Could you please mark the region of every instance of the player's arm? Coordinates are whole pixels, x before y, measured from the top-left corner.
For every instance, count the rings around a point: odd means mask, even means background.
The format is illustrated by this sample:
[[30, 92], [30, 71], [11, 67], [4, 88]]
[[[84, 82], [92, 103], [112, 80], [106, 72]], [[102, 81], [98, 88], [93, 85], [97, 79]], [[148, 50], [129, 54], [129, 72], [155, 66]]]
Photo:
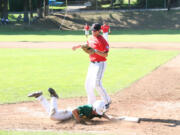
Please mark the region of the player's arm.
[[79, 113], [78, 109], [74, 109], [72, 112], [73, 116], [77, 123], [86, 124], [84, 119], [79, 117]]
[[106, 119], [111, 120], [111, 117], [105, 114], [103, 114], [102, 117]]
[[78, 109], [74, 109], [72, 112], [73, 116], [77, 122], [80, 122], [81, 121], [81, 117], [80, 119]]
[[103, 113], [102, 117], [110, 121], [115, 121], [118, 120], [114, 117], [110, 115], [104, 114]]
[[85, 44], [81, 45], [76, 45], [72, 47], [72, 50], [75, 51], [77, 49], [82, 47], [83, 46], [84, 46], [88, 44]]
[[108, 51], [103, 52], [95, 49], [95, 53], [103, 57], [107, 57], [108, 55]]

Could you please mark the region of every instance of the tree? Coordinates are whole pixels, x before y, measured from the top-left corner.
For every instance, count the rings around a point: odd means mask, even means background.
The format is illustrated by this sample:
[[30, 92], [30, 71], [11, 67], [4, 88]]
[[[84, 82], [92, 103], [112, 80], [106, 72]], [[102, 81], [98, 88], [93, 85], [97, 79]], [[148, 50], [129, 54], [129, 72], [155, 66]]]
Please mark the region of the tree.
[[147, 0], [137, 0], [137, 3], [140, 7], [145, 8], [143, 7], [148, 6], [146, 5], [147, 3], [146, 4]]
[[28, 23], [29, 22], [28, 11], [28, 0], [24, 0], [24, 22]]
[[170, 10], [171, 4], [171, 0], [167, 0], [167, 4], [168, 12]]
[[[36, 8], [37, 6], [37, 13], [39, 18], [43, 18], [43, 17], [48, 15], [49, 3], [48, 4], [49, 0], [37, 0], [36, 4], [37, 2]], [[29, 18], [30, 20], [33, 18], [33, 11], [32, 13], [33, 7], [33, 2], [35, 1], [31, 0], [23, 0], [24, 4], [24, 22], [27, 22], [25, 23], [29, 22]], [[30, 13], [30, 19], [29, 17], [29, 12]]]
[[45, 16], [44, 14], [45, 12], [44, 11], [44, 6], [45, 8], [44, 4], [45, 6], [44, 2], [45, 4], [45, 0], [38, 0], [37, 10], [38, 16], [39, 18], [43, 18]]
[[45, 0], [45, 15], [46, 17], [49, 13], [49, 0]]
[[[30, 18], [34, 18], [33, 17], [33, 8], [32, 10], [33, 6], [32, 3], [33, 5], [32, 0], [29, 0], [29, 6], [30, 14]], [[30, 19], [30, 20], [31, 20], [32, 19]]]
[[178, 6], [178, 2], [180, 1], [176, 0], [167, 0], [167, 7], [169, 11], [170, 9], [170, 8], [174, 6]]
[[1, 18], [9, 19], [8, 18], [8, 0], [0, 0], [0, 6]]
[[0, 0], [0, 18], [2, 18], [2, 0]]
[[128, 0], [128, 4], [129, 8], [131, 3], [130, 2], [130, 1], [131, 0]]

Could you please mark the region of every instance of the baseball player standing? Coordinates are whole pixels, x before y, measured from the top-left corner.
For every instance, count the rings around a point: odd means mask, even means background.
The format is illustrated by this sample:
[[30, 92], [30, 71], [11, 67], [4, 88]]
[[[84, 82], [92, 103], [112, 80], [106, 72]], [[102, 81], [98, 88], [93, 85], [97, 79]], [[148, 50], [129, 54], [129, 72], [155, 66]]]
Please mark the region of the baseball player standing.
[[88, 24], [86, 23], [84, 27], [85, 35], [87, 39], [89, 35], [89, 30], [90, 28]]
[[102, 85], [102, 80], [106, 66], [106, 58], [108, 55], [109, 49], [109, 45], [105, 39], [100, 35], [101, 29], [101, 25], [97, 23], [93, 24], [91, 29], [92, 31], [92, 35], [87, 42], [87, 44], [84, 48], [84, 45], [81, 45], [73, 46], [72, 49], [75, 50], [79, 48], [81, 48], [86, 52], [84, 49], [85, 48], [88, 52], [88, 50], [92, 50], [89, 54], [90, 60], [90, 64], [89, 66], [86, 80], [85, 85], [86, 90], [88, 99], [88, 104], [92, 104], [96, 101], [96, 97], [94, 91], [94, 89], [96, 89], [101, 97], [104, 101], [106, 105], [106, 108], [109, 108], [109, 104], [111, 103], [111, 100], [107, 93], [105, 89]]
[[104, 21], [102, 26], [101, 27], [102, 33], [103, 31], [103, 36], [106, 40], [108, 43], [108, 33], [111, 33], [110, 26]]

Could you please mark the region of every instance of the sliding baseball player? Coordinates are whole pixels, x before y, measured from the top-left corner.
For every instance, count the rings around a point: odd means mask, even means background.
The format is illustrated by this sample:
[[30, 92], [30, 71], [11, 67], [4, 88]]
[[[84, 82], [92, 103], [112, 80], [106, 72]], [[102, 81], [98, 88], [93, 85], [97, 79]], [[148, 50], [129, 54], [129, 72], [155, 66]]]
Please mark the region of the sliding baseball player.
[[44, 109], [45, 109], [49, 116], [51, 120], [62, 121], [70, 119], [75, 119], [77, 123], [84, 123], [84, 125], [86, 121], [89, 120], [93, 119], [94, 117], [103, 118], [110, 120], [114, 120], [116, 119], [112, 117], [105, 114], [106, 110], [105, 104], [104, 101], [100, 100], [98, 100], [92, 105], [87, 104], [87, 105], [78, 106], [77, 108], [70, 110], [71, 109], [59, 110], [58, 107], [57, 101], [59, 97], [56, 92], [53, 88], [49, 88], [48, 90], [50, 94], [51, 98], [50, 102], [47, 101], [45, 97], [44, 97], [42, 92], [34, 92], [29, 94], [28, 97], [33, 97], [37, 99], [42, 105]]

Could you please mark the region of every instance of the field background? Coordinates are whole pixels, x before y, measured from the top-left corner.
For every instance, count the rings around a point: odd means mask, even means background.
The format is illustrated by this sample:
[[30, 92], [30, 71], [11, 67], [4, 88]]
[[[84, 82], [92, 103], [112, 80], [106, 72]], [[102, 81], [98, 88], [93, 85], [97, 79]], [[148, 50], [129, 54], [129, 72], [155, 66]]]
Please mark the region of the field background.
[[[0, 40], [1, 42], [5, 41], [12, 42], [19, 42], [17, 41], [26, 42], [85, 42], [86, 40], [85, 36], [83, 31], [60, 31], [56, 30], [44, 31], [28, 31], [20, 30], [20, 31], [15, 29], [13, 30], [9, 28], [5, 29], [0, 30]], [[119, 30], [121, 31], [113, 30], [113, 31], [109, 36], [109, 42], [124, 42], [131, 43], [135, 42], [152, 43], [168, 43], [168, 42], [172, 43], [176, 43], [180, 42], [180, 31], [178, 30], [162, 30], [158, 29], [160, 30]]]
[[[1, 84], [0, 89], [0, 103], [8, 103], [24, 101], [31, 100], [27, 97], [28, 93], [35, 91], [42, 91], [47, 95], [47, 89], [51, 87], [55, 88], [62, 98], [73, 97], [85, 96], [86, 94], [84, 87], [85, 78], [89, 62], [88, 56], [80, 50], [75, 52], [70, 49], [18, 49], [0, 49], [0, 61], [1, 69], [0, 73], [2, 77], [0, 80]], [[108, 59], [108, 63], [107, 70], [105, 74], [103, 82], [106, 89], [109, 94], [114, 93], [128, 86], [135, 81], [141, 78], [162, 64], [166, 62], [176, 56], [180, 52], [166, 51], [157, 51], [133, 49], [111, 49]]]
[[[161, 12], [135, 12], [115, 13], [109, 12], [105, 14], [100, 13], [96, 14], [88, 13], [82, 14], [68, 13], [65, 21], [62, 24], [62, 18], [64, 18], [64, 14], [55, 14], [39, 22], [39, 24], [26, 25], [22, 24], [12, 24], [4, 26], [0, 25], [0, 47], [1, 45], [0, 54], [1, 75], [0, 98], [0, 125], [1, 129], [0, 134], [11, 134], [15, 135], [34, 134], [47, 134], [54, 135], [58, 134], [67, 135], [76, 133], [79, 134], [107, 134], [105, 135], [113, 134], [130, 135], [134, 134], [143, 135], [154, 135], [165, 134], [172, 135], [180, 133], [179, 110], [179, 72], [179, 33], [180, 24], [179, 17], [179, 11]], [[82, 30], [84, 23], [102, 22], [103, 19], [109, 22], [112, 27], [112, 33], [109, 37], [110, 41], [110, 45], [113, 44], [108, 59], [108, 64], [104, 79], [104, 85], [111, 94], [113, 102], [108, 114], [115, 115], [121, 115], [136, 116], [142, 118], [141, 124], [117, 122], [119, 123], [111, 123], [104, 120], [95, 120], [88, 125], [82, 125], [76, 124], [72, 121], [57, 123], [48, 119], [44, 112], [43, 108], [35, 101], [31, 102], [23, 102], [33, 100], [26, 97], [28, 93], [37, 90], [42, 90], [48, 98], [47, 87], [54, 87], [60, 94], [61, 99], [59, 101], [60, 107], [63, 109], [68, 107], [86, 103], [86, 95], [84, 89], [84, 81], [88, 65], [88, 58], [80, 50], [73, 52], [68, 45], [71, 40], [71, 44], [76, 44], [87, 41]], [[58, 31], [60, 23], [64, 30]], [[63, 133], [58, 131], [72, 131], [67, 133]], [[76, 31], [63, 31], [72, 29]], [[50, 48], [56, 45], [57, 48]], [[46, 44], [50, 44], [47, 49]], [[15, 131], [19, 129], [24, 131]]]

